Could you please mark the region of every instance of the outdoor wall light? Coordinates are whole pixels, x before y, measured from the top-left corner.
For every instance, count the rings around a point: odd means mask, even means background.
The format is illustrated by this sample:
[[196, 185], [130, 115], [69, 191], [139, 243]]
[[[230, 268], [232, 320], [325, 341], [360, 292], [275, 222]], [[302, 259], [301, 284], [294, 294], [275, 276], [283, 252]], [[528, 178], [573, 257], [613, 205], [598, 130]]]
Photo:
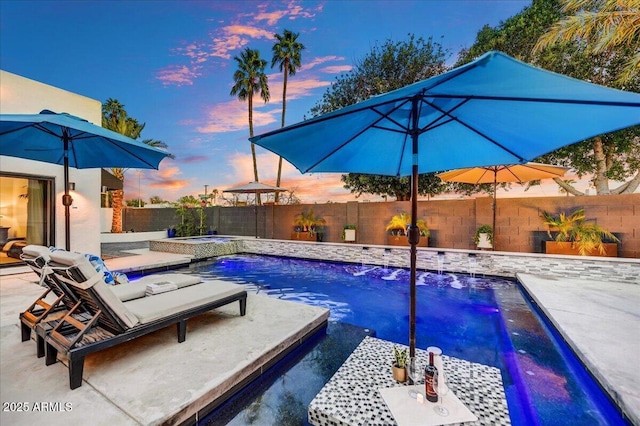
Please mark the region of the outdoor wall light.
[[75, 182], [69, 182], [69, 190], [75, 190], [76, 185]]

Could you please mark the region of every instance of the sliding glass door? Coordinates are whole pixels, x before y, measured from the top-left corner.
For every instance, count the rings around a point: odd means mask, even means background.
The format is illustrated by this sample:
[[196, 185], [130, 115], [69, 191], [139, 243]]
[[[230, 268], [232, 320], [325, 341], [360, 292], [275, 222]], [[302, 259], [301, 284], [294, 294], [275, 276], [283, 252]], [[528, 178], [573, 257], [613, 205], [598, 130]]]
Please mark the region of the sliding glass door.
[[53, 245], [54, 237], [54, 182], [53, 178], [32, 175], [0, 173], [0, 266], [5, 266], [18, 262], [22, 247], [28, 244], [35, 244], [47, 246]]

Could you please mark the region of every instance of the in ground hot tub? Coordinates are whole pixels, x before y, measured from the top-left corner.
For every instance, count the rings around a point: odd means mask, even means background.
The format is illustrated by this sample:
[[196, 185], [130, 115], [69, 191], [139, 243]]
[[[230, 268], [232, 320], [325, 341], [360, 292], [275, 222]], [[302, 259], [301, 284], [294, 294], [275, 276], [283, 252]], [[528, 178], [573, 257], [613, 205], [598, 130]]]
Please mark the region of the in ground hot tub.
[[241, 241], [232, 237], [212, 236], [200, 236], [196, 237], [169, 238], [158, 240], [153, 240], [149, 242], [149, 247], [151, 251], [191, 255], [195, 259], [201, 259], [238, 253]]

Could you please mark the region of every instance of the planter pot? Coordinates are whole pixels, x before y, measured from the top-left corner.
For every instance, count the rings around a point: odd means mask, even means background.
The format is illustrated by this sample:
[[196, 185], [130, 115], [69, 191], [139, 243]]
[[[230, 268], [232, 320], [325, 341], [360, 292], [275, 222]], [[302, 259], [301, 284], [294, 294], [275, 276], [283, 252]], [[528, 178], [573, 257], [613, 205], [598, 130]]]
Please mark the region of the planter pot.
[[407, 381], [407, 371], [405, 368], [401, 368], [397, 367], [394, 365], [392, 365], [393, 376], [394, 380], [395, 380], [402, 383]]
[[309, 233], [308, 231], [296, 232], [295, 231], [291, 233], [291, 240], [306, 241], [318, 241], [318, 233]]
[[174, 238], [176, 235], [176, 229], [174, 228], [171, 228], [167, 229], [167, 234], [168, 238]]
[[[397, 236], [387, 234], [387, 245], [394, 246], [410, 246], [407, 235], [401, 235]], [[420, 247], [428, 247], [428, 237], [421, 236], [417, 246]]]
[[345, 229], [344, 232], [344, 241], [347, 242], [355, 242], [356, 240], [356, 230], [354, 229]]
[[[570, 242], [544, 241], [544, 253], [549, 254], [580, 255], [578, 247]], [[604, 243], [604, 246], [606, 253], [602, 255], [597, 249], [586, 253], [590, 256], [611, 257], [618, 257], [617, 248], [617, 243]]]
[[489, 249], [493, 248], [493, 246], [489, 238], [489, 234], [485, 233], [481, 233], [478, 235], [479, 239], [477, 246], [478, 249]]

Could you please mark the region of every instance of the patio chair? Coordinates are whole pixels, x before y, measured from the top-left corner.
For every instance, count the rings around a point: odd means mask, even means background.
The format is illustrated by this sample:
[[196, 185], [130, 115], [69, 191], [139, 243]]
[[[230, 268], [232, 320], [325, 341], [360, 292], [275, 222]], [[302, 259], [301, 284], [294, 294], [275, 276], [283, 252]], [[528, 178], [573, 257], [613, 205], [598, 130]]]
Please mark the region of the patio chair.
[[[31, 331], [35, 329], [37, 325], [44, 321], [54, 321], [62, 316], [64, 312], [74, 307], [79, 301], [71, 291], [67, 288], [65, 284], [57, 280], [47, 265], [50, 259], [50, 251], [47, 247], [36, 245], [27, 245], [22, 249], [21, 259], [40, 277], [39, 284], [47, 289], [24, 311], [19, 314], [21, 326], [21, 341], [28, 341], [31, 337]], [[44, 342], [43, 336], [36, 336], [37, 350], [37, 355], [40, 359], [45, 355]], [[51, 323], [48, 327], [42, 327], [43, 331], [52, 328]], [[83, 320], [80, 316], [84, 313], [80, 310], [78, 320]]]
[[[45, 356], [44, 338], [53, 328], [67, 311], [73, 309], [79, 300], [63, 281], [59, 280], [48, 266], [51, 250], [45, 246], [35, 245], [27, 245], [23, 250], [21, 258], [40, 278], [39, 284], [48, 289], [25, 311], [20, 313], [19, 317], [21, 324], [21, 338], [23, 342], [30, 340], [32, 330], [36, 330], [37, 357], [40, 358]], [[145, 296], [147, 284], [170, 283], [178, 289], [203, 282], [199, 276], [173, 273], [150, 275], [124, 285], [108, 286], [121, 301], [128, 301]], [[92, 317], [86, 314], [84, 307], [77, 307], [75, 319], [85, 323]], [[42, 322], [41, 328], [35, 327]], [[52, 301], [51, 293], [56, 297]]]
[[[240, 315], [245, 316], [247, 294], [242, 286], [221, 281], [213, 281], [192, 285], [169, 292], [122, 302], [104, 282], [104, 276], [96, 271], [87, 259], [76, 253], [59, 251], [51, 253], [50, 267], [56, 275], [57, 279], [64, 283], [81, 301], [78, 305], [69, 311], [45, 338], [46, 366], [56, 362], [58, 353], [64, 354], [68, 358], [70, 388], [74, 389], [81, 386], [85, 356], [112, 347], [174, 324], [177, 326], [177, 336], [180, 343], [186, 340], [186, 323], [188, 319], [233, 302], [238, 301], [240, 306]], [[86, 308], [92, 318], [87, 322], [83, 323], [74, 318], [75, 311], [82, 307]]]

